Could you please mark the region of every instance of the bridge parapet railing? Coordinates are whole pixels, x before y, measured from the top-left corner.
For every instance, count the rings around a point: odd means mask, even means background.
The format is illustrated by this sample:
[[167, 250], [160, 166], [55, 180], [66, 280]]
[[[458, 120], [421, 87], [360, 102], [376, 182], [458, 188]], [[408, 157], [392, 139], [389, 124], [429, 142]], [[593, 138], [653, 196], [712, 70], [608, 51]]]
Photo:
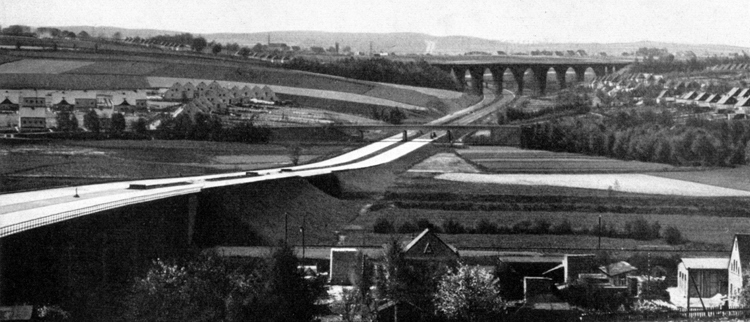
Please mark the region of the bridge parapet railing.
[[173, 190], [148, 194], [119, 200], [106, 202], [99, 204], [51, 214], [12, 224], [0, 226], [0, 238], [43, 226], [72, 219], [86, 215], [136, 204], [182, 195], [198, 192], [201, 188], [191, 188], [189, 189]]

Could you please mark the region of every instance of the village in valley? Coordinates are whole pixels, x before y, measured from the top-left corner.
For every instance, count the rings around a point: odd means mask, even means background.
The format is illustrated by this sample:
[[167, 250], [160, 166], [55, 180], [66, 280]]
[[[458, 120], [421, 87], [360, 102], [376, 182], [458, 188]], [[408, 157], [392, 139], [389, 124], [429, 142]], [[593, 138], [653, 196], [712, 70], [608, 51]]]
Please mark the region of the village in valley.
[[[358, 22], [337, 13], [342, 22], [314, 31], [278, 15], [278, 7], [264, 7], [271, 20], [253, 14], [253, 23], [224, 12], [221, 32], [210, 22], [136, 26], [114, 19], [111, 25], [89, 16], [78, 26], [0, 15], [0, 321], [522, 321], [743, 321], [750, 311], [750, 43], [727, 42], [708, 29], [692, 39], [668, 29], [657, 36], [635, 25], [617, 35], [596, 28], [575, 37], [559, 31], [585, 28], [578, 21], [554, 22], [560, 11], [626, 10], [617, 4], [531, 4], [504, 19], [524, 21], [524, 29], [508, 26], [517, 35], [480, 33], [492, 19], [471, 19], [457, 9], [409, 26], [388, 19], [407, 17], [373, 4], [372, 13], [403, 29], [357, 29]], [[191, 1], [178, 10], [185, 15], [212, 10]], [[153, 19], [161, 4], [132, 4]], [[654, 14], [675, 14], [666, 4], [653, 4]], [[289, 9], [326, 26], [319, 14]], [[0, 3], [0, 11], [22, 13], [16, 4]], [[413, 10], [444, 12], [433, 5], [415, 4]], [[246, 4], [231, 4], [236, 12], [252, 12]], [[660, 39], [627, 38], [629, 33]], [[485, 7], [507, 9], [508, 2]]]

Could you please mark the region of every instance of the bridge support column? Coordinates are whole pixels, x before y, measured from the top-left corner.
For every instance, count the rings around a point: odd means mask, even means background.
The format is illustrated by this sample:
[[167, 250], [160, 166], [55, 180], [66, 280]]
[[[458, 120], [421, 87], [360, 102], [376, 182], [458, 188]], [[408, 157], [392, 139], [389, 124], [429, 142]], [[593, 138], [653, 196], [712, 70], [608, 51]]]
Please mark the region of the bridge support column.
[[538, 88], [538, 95], [543, 96], [546, 92], [547, 78], [548, 68], [544, 67], [534, 67], [533, 70], [534, 75]]
[[605, 76], [606, 72], [606, 70], [605, 66], [601, 66], [601, 65], [599, 66], [592, 66], [592, 68], [596, 76], [596, 77], [600, 77]]
[[583, 66], [584, 67], [573, 67], [574, 71], [576, 75], [577, 82], [584, 82], [585, 78], [585, 74], [587, 67]]
[[561, 90], [566, 88], [566, 77], [567, 69], [569, 69], [565, 66], [557, 66], [553, 67], [555, 71], [557, 80], [558, 81], [558, 85]]
[[402, 141], [405, 142], [408, 140], [408, 135], [406, 130], [405, 130], [401, 133], [403, 133], [402, 136]]
[[470, 69], [469, 70], [472, 81], [472, 91], [478, 95], [482, 95], [483, 91], [483, 82], [485, 67], [475, 67]]
[[466, 87], [466, 83], [465, 74], [467, 69], [463, 67], [453, 67], [452, 70], [454, 80], [461, 90], [464, 90]]
[[3, 239], [0, 239], [0, 306], [5, 305], [5, 300], [4, 296], [5, 284], [4, 264], [4, 260], [3, 256], [4, 254]]
[[187, 246], [192, 245], [194, 241], [193, 239], [195, 230], [195, 224], [197, 212], [198, 204], [198, 199], [197, 194], [191, 194], [188, 198], [188, 207], [187, 230]]
[[526, 68], [522, 67], [512, 67], [511, 71], [517, 84], [517, 92], [518, 96], [523, 95], [524, 85], [524, 74], [526, 70]]
[[501, 94], [502, 94], [503, 90], [503, 79], [505, 68], [506, 67], [491, 67], [490, 70], [491, 73], [495, 84], [496, 89], [496, 93]]

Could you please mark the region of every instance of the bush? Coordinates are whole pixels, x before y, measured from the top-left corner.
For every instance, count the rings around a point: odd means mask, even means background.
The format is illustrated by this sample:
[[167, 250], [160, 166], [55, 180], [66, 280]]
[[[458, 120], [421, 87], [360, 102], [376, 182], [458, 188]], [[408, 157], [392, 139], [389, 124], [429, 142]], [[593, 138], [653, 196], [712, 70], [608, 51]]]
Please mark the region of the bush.
[[558, 224], [552, 227], [550, 233], [555, 234], [562, 235], [573, 234], [573, 232], [571, 224], [568, 219], [565, 219]]
[[418, 228], [419, 231], [424, 231], [425, 229], [429, 229], [434, 233], [438, 233], [442, 232], [440, 228], [439, 227], [432, 224], [429, 220], [424, 218], [421, 218], [417, 220], [416, 224]]
[[384, 218], [379, 218], [375, 223], [373, 227], [373, 231], [374, 233], [383, 234], [387, 234], [393, 233], [397, 232], [393, 224], [388, 220]]
[[476, 224], [475, 228], [475, 232], [478, 234], [496, 234], [498, 233], [498, 229], [497, 225], [491, 222], [486, 219], [482, 219]]
[[533, 224], [531, 228], [530, 227], [530, 232], [534, 234], [548, 234], [550, 230], [551, 224], [548, 220], [544, 219], [535, 219]]
[[672, 226], [668, 226], [664, 231], [664, 232], [663, 236], [666, 242], [670, 245], [675, 245], [682, 244], [686, 242], [683, 238], [680, 231], [676, 228]]
[[419, 227], [413, 223], [409, 222], [404, 222], [398, 229], [398, 233], [403, 233], [401, 234], [408, 233], [414, 233], [420, 231]]
[[526, 220], [515, 223], [512, 227], [511, 231], [516, 234], [519, 234], [526, 233], [530, 232], [532, 225], [531, 221]]
[[449, 220], [444, 221], [442, 227], [443, 227], [443, 231], [448, 234], [462, 234], [466, 233], [466, 230], [463, 225], [458, 222], [457, 221], [452, 219], [447, 219]]

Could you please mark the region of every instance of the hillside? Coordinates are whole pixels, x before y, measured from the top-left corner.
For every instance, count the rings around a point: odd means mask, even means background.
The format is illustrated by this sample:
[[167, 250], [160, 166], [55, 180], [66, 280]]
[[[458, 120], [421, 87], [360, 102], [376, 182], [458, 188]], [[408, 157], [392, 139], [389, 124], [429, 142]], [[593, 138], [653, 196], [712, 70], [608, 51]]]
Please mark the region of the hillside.
[[[338, 42], [341, 48], [349, 45], [353, 51], [369, 53], [371, 43], [373, 52], [394, 52], [398, 54], [461, 54], [472, 51], [482, 51], [494, 53], [500, 50], [508, 52], [526, 52], [534, 50], [572, 50], [583, 49], [590, 53], [606, 52], [611, 55], [618, 55], [624, 51], [633, 52], [642, 47], [666, 48], [671, 52], [692, 51], [699, 55], [736, 53], [749, 48], [727, 45], [705, 44], [688, 44], [645, 41], [622, 43], [548, 43], [518, 44], [495, 40], [464, 36], [447, 36], [441, 37], [418, 33], [361, 33], [302, 31], [273, 31], [271, 32], [202, 34], [206, 39], [224, 43], [235, 43], [251, 46], [257, 43], [266, 44], [270, 36], [271, 42], [298, 45], [302, 47], [319, 46], [327, 48]], [[109, 36], [119, 31], [123, 37], [148, 37], [161, 34], [175, 34], [181, 32], [175, 31], [144, 29], [129, 29], [110, 27], [68, 26], [59, 28], [77, 32], [84, 30], [93, 35], [103, 34]]]

